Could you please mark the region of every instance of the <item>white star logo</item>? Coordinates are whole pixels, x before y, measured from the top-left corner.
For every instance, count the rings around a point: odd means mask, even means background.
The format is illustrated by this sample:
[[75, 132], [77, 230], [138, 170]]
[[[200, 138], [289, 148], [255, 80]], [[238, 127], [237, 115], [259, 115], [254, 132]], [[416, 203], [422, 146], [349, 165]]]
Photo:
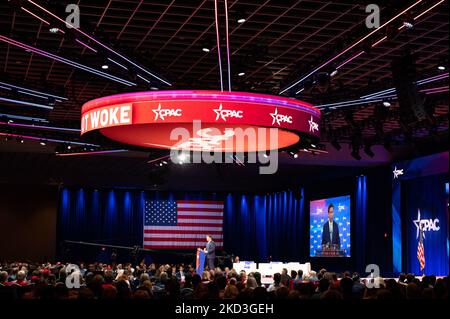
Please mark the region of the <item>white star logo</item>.
[[[220, 104], [218, 109], [213, 109], [213, 110], [216, 114], [217, 115], [215, 120], [217, 121], [221, 116], [222, 110], [222, 104]], [[222, 115], [222, 119], [225, 121], [226, 121], [226, 117], [225, 119]]]
[[278, 112], [277, 108], [276, 108], [274, 113], [269, 113], [272, 118], [273, 118], [272, 125], [275, 123], [276, 123], [280, 126], [282, 122], [284, 122], [292, 124], [293, 120], [292, 121], [292, 116], [282, 115], [284, 114], [278, 114]]
[[311, 119], [309, 120], [308, 121], [310, 128], [309, 126], [309, 131], [313, 133], [315, 132], [313, 131], [318, 131], [319, 129], [319, 124], [315, 122], [314, 121], [313, 117], [311, 115]]
[[[419, 235], [421, 224], [420, 209], [418, 209], [418, 213], [417, 220], [413, 220], [413, 222], [415, 225], [417, 230], [416, 237], [417, 239], [419, 236]], [[425, 232], [423, 232], [423, 238], [425, 238]]]
[[272, 125], [276, 122], [279, 122], [277, 123], [280, 124], [279, 121], [277, 121], [277, 117], [278, 113], [277, 108], [276, 108], [274, 113], [270, 113], [270, 114], [272, 117], [273, 118]]
[[397, 169], [396, 165], [393, 171], [394, 177], [394, 179], [396, 179], [400, 176], [404, 174], [404, 170], [402, 169]]

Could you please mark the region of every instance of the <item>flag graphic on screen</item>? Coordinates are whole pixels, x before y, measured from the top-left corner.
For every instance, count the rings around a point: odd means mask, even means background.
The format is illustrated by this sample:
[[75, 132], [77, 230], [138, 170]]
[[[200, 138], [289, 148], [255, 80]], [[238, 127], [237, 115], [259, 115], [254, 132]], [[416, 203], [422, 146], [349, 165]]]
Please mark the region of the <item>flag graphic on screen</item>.
[[145, 204], [144, 212], [143, 247], [150, 249], [194, 249], [198, 247], [204, 247], [206, 243], [206, 235], [212, 236], [217, 248], [223, 247], [223, 214], [224, 206], [223, 202], [217, 201], [171, 200], [147, 200]]
[[420, 265], [420, 271], [422, 271], [425, 267], [425, 257], [424, 253], [423, 236], [423, 231], [421, 226], [420, 228], [420, 234], [417, 251], [417, 257], [419, 261]]

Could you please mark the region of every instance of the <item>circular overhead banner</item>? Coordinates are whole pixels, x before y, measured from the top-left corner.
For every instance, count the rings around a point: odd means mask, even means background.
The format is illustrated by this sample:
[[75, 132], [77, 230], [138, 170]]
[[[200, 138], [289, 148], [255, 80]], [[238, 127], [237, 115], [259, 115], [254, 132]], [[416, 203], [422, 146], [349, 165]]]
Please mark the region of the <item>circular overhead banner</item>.
[[320, 110], [307, 103], [294, 99], [270, 95], [241, 92], [201, 91], [150, 91], [114, 95], [93, 100], [83, 104], [81, 118], [81, 135], [90, 135], [97, 132], [114, 141], [142, 148], [184, 149], [197, 151], [250, 152], [284, 148], [299, 142], [303, 136], [320, 137]]

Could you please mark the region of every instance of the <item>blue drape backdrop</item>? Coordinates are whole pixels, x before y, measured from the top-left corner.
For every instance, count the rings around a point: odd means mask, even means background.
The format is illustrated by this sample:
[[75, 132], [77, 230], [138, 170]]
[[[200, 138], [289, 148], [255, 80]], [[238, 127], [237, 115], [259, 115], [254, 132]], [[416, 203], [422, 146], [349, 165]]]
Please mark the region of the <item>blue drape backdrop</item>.
[[420, 208], [420, 220], [432, 220], [439, 219], [438, 230], [425, 231], [424, 245], [425, 261], [426, 262], [424, 272], [429, 275], [447, 275], [449, 268], [449, 258], [447, 248], [448, 235], [447, 230], [448, 220], [447, 209], [447, 197], [445, 187], [447, 180], [447, 175], [435, 175], [424, 177], [405, 181], [402, 187], [404, 191], [404, 196], [403, 200], [406, 214], [405, 223], [405, 243], [407, 272], [421, 274], [417, 257], [417, 247], [418, 243], [417, 232], [417, 228], [413, 221], [418, 219], [418, 211]]
[[[302, 243], [307, 235], [304, 220], [304, 201], [302, 196], [294, 196], [294, 192], [285, 192], [263, 195], [199, 193], [171, 193], [116, 189], [112, 190], [101, 190], [62, 188], [60, 194], [60, 201], [58, 235], [58, 241], [69, 240], [127, 246], [142, 245], [142, 228], [143, 208], [146, 199], [160, 199], [223, 200], [225, 204], [224, 215], [224, 249], [227, 253], [237, 255], [243, 260], [268, 261], [271, 255], [272, 260], [288, 261], [299, 260], [302, 255]], [[302, 194], [304, 190], [298, 190], [295, 194]]]

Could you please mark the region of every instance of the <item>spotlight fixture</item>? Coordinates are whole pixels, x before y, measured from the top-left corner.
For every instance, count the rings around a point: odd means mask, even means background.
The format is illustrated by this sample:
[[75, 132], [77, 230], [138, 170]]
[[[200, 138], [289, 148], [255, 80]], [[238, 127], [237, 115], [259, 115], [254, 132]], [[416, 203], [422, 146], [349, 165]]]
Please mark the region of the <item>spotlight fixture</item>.
[[56, 33], [60, 31], [60, 29], [56, 27], [51, 27], [50, 29], [49, 27], [49, 32], [54, 33]]
[[241, 24], [245, 22], [247, 20], [244, 18], [240, 18], [236, 21], [240, 24]]
[[448, 61], [447, 59], [443, 58], [441, 58], [438, 64], [437, 68], [441, 71], [445, 71], [447, 69]]
[[210, 52], [212, 47], [212, 41], [208, 38], [206, 38], [202, 43], [202, 51], [206, 53]]
[[18, 137], [17, 140], [19, 143], [23, 144], [24, 143], [24, 139], [22, 137]]
[[337, 75], [338, 71], [339, 70], [335, 69], [330, 73], [330, 77], [333, 77]]
[[240, 72], [239, 71], [238, 76], [244, 76], [245, 74], [245, 72]]
[[385, 100], [381, 103], [383, 103], [383, 106], [388, 107], [392, 106], [391, 105], [391, 103], [387, 100]]
[[45, 146], [46, 145], [46, 141], [45, 140], [41, 140], [40, 143], [40, 145]]
[[104, 64], [103, 63], [101, 67], [104, 71], [105, 70], [109, 69], [109, 65], [105, 63]]
[[412, 22], [410, 21], [404, 21], [403, 24], [406, 29], [412, 29], [414, 26]]

